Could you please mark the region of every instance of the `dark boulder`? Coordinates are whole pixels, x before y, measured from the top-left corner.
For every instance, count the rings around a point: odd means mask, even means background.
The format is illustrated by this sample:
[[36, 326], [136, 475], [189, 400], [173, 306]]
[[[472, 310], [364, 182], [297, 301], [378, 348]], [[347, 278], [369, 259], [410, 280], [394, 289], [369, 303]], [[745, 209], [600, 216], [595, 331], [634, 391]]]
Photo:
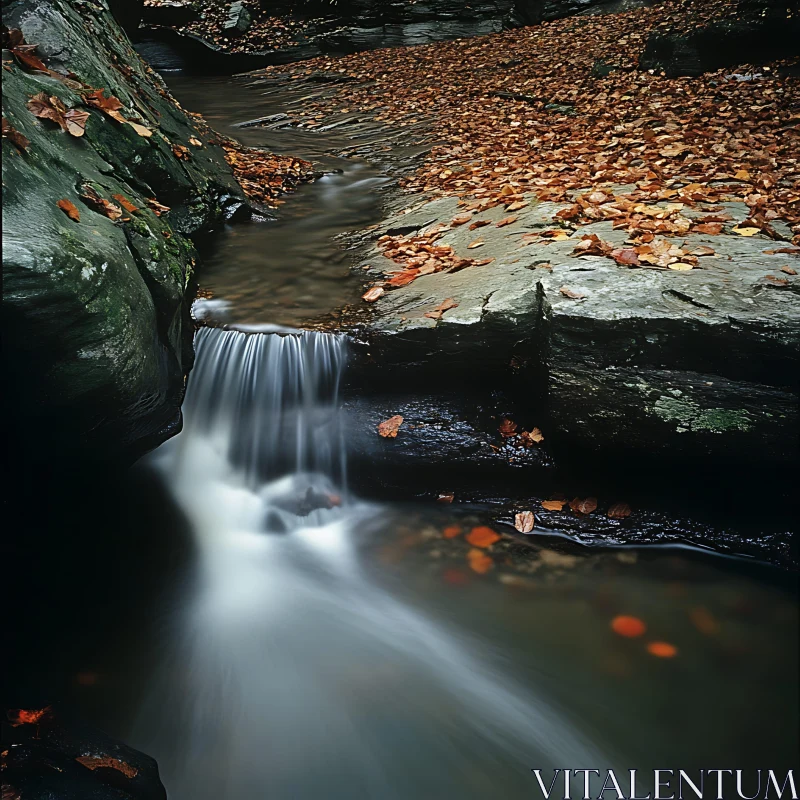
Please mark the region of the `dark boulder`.
[[[13, 63], [4, 75], [3, 117], [30, 141], [22, 151], [3, 138], [4, 370], [12, 391], [6, 393], [7, 412], [13, 420], [11, 452], [44, 461], [36, 440], [46, 443], [46, 461], [83, 456], [129, 460], [178, 431], [185, 377], [192, 363], [192, 327], [185, 300], [196, 260], [190, 234], [214, 224], [244, 200], [219, 148], [176, 105], [157, 76], [139, 58], [105, 6], [68, 0], [18, 0], [5, 8], [5, 24], [21, 30], [50, 69], [75, 76], [70, 82]], [[88, 112], [83, 136], [73, 136], [48, 119], [35, 118], [26, 103], [38, 93], [57, 98], [68, 108]], [[86, 103], [85, 95], [100, 87], [120, 101], [121, 122]], [[74, 205], [81, 218], [73, 220], [57, 204], [63, 200]], [[119, 196], [137, 210], [123, 210]]]

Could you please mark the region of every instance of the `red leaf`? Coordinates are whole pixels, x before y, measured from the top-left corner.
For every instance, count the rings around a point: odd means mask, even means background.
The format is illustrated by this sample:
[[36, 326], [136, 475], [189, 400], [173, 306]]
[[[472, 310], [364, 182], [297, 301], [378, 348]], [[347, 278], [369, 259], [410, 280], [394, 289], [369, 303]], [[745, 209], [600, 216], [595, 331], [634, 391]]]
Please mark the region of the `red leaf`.
[[80, 222], [80, 213], [77, 207], [72, 202], [67, 199], [62, 199], [57, 202], [57, 206], [66, 213], [68, 217], [76, 222]]

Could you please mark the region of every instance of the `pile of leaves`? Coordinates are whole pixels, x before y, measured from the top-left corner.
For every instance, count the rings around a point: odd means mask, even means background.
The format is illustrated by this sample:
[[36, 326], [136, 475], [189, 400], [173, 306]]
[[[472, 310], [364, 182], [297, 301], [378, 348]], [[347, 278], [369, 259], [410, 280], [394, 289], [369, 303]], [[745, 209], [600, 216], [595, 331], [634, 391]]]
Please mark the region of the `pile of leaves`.
[[[406, 191], [461, 196], [467, 208], [483, 209], [523, 201], [528, 192], [542, 200], [572, 202], [576, 190], [589, 190], [558, 222], [572, 228], [610, 216], [638, 234], [681, 233], [686, 224], [678, 207], [649, 211], [645, 206], [661, 202], [690, 206], [701, 202], [744, 201], [752, 210], [746, 226], [769, 232], [774, 219], [786, 220], [800, 236], [800, 113], [800, 79], [780, 74], [780, 65], [745, 65], [692, 78], [671, 78], [638, 69], [638, 58], [650, 33], [681, 18], [697, 25], [708, 19], [730, 17], [736, 10], [736, 0], [668, 0], [662, 4], [614, 15], [575, 17], [479, 38], [355, 54], [339, 59], [319, 58], [293, 65], [268, 68], [265, 74], [301, 79], [319, 71], [348, 78], [346, 97], [332, 93], [313, 99], [298, 115], [298, 121], [316, 125], [323, 116], [345, 111], [358, 112], [398, 129], [414, 126], [433, 147], [421, 167], [402, 181]], [[636, 187], [631, 195], [599, 203], [590, 200], [595, 190], [613, 185]], [[600, 61], [614, 70], [603, 77], [594, 68]]]

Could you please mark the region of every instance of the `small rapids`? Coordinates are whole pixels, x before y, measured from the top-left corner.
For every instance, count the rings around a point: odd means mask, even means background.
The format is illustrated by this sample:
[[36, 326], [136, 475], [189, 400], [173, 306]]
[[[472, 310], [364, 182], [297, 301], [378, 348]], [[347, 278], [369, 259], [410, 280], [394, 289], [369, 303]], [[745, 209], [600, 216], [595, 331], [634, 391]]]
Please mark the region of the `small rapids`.
[[550, 702], [516, 681], [501, 656], [469, 634], [429, 616], [375, 583], [362, 568], [360, 544], [374, 528], [382, 509], [347, 499], [345, 457], [338, 410], [338, 387], [345, 360], [344, 340], [323, 333], [253, 334], [208, 328], [198, 333], [196, 366], [189, 382], [184, 433], [157, 453], [159, 466], [195, 533], [201, 569], [164, 635], [164, 655], [133, 729], [132, 743], [157, 757], [166, 786], [176, 800], [286, 798], [526, 797], [531, 791], [530, 766], [553, 768], [567, 764], [609, 763]]

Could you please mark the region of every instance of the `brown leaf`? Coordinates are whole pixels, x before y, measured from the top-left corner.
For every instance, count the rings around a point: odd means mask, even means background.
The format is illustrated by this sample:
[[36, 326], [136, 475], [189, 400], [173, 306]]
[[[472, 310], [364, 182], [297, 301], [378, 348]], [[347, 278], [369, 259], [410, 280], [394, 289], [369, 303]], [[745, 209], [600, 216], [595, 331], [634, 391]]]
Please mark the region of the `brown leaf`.
[[493, 565], [493, 561], [489, 555], [478, 549], [472, 549], [467, 553], [467, 558], [471, 569], [480, 574], [485, 574]]
[[21, 151], [25, 151], [30, 144], [30, 141], [22, 134], [11, 125], [4, 116], [2, 119], [2, 137], [8, 139]]
[[572, 291], [568, 287], [564, 286], [559, 289], [560, 294], [566, 298], [573, 299], [577, 300], [586, 298], [587, 295], [577, 292]]
[[66, 124], [64, 120], [63, 115], [66, 109], [64, 107], [56, 97], [49, 97], [43, 92], [37, 94], [30, 98], [27, 104], [28, 108], [35, 117], [52, 121], [58, 124], [62, 129], [66, 129]]
[[445, 494], [439, 494], [437, 497], [437, 502], [446, 504], [450, 504], [454, 501], [455, 495], [452, 493], [447, 493]]
[[94, 188], [88, 185], [83, 185], [83, 192], [80, 196], [84, 203], [93, 210], [103, 215], [112, 220], [116, 220], [123, 216], [123, 210], [115, 204], [99, 195]]
[[621, 502], [614, 503], [608, 510], [607, 516], [612, 519], [623, 519], [629, 517], [631, 514], [631, 508], [627, 503]]
[[792, 275], [792, 276], [797, 275], [797, 272], [791, 267], [787, 265], [782, 267], [781, 266], [781, 271], [785, 273], [785, 274]]
[[378, 300], [385, 292], [384, 288], [379, 286], [374, 286], [368, 290], [362, 295], [362, 299], [367, 302], [374, 302]]
[[445, 298], [435, 310], [427, 312], [423, 316], [434, 319], [440, 319], [445, 312], [453, 308], [458, 307], [458, 303], [455, 302], [453, 298]]
[[480, 239], [475, 240], [468, 245], [466, 249], [477, 249], [485, 244], [485, 240], [478, 238]]
[[109, 768], [120, 772], [128, 778], [132, 780], [138, 773], [138, 769], [119, 759], [110, 756], [90, 755], [78, 757], [74, 760], [91, 770], [102, 768]]
[[195, 137], [190, 137], [189, 139], [189, 143], [196, 147], [202, 147], [202, 141], [198, 139]]
[[528, 205], [528, 201], [516, 201], [506, 206], [506, 211], [516, 211], [522, 209]]
[[398, 431], [404, 420], [403, 416], [399, 415], [395, 415], [380, 423], [377, 428], [379, 435], [384, 438], [396, 438]]
[[515, 525], [516, 530], [522, 533], [530, 533], [534, 528], [535, 521], [534, 514], [530, 511], [525, 511], [516, 513], [514, 527]]
[[191, 159], [191, 154], [188, 148], [182, 145], [177, 144], [172, 146], [173, 153], [178, 159], [187, 161]]
[[118, 111], [124, 107], [121, 101], [116, 97], [112, 95], [108, 97], [104, 96], [105, 88], [99, 88], [88, 94], [84, 94], [84, 102], [93, 107], [105, 112]]
[[154, 212], [156, 216], [160, 216], [164, 213], [168, 212], [170, 208], [160, 203], [153, 198], [145, 198], [145, 201], [149, 208]]
[[43, 72], [51, 72], [38, 57], [31, 52], [16, 48], [12, 50], [12, 53], [19, 62], [30, 69]]
[[62, 199], [57, 202], [57, 206], [66, 213], [68, 217], [76, 222], [80, 222], [80, 213], [77, 207], [72, 202], [67, 199]]
[[517, 221], [517, 216], [511, 216], [500, 220], [496, 224], [496, 228], [501, 228], [512, 224]]
[[130, 213], [138, 212], [136, 211], [140, 210], [132, 203], [122, 194], [112, 194], [113, 198], [118, 201], [123, 208]]
[[520, 441], [523, 446], [527, 448], [533, 445], [542, 442], [544, 438], [542, 432], [537, 428], [533, 428], [533, 430], [529, 432], [524, 430], [520, 433]]
[[566, 504], [566, 500], [560, 500], [552, 499], [550, 500], [546, 500], [541, 503], [543, 508], [550, 511], [561, 511]]
[[772, 284], [778, 287], [787, 287], [789, 283], [788, 279], [775, 276], [771, 275], [766, 275], [765, 279]]
[[797, 256], [800, 256], [800, 249], [792, 248], [780, 248], [776, 249], [766, 250], [763, 253], [772, 255], [775, 254], [785, 254]]
[[459, 215], [453, 218], [450, 223], [451, 226], [459, 226], [469, 222], [472, 217], [472, 213], [465, 214]]
[[518, 427], [516, 423], [509, 419], [503, 419], [498, 429], [503, 438], [508, 438], [515, 435]]
[[472, 529], [466, 537], [467, 542], [475, 547], [486, 548], [499, 541], [501, 537], [493, 530], [486, 526], [477, 526]]
[[639, 266], [639, 260], [636, 250], [632, 248], [625, 248], [623, 249], [614, 249], [610, 254], [613, 259], [619, 264], [631, 266]]
[[587, 515], [596, 510], [597, 506], [597, 499], [593, 497], [582, 499], [575, 497], [570, 503], [570, 508], [576, 513]]
[[475, 230], [481, 227], [487, 226], [487, 225], [491, 224], [491, 220], [478, 220], [469, 225], [469, 230]]
[[443, 538], [454, 538], [460, 535], [462, 531], [461, 525], [454, 524], [444, 528], [443, 533]]
[[86, 123], [89, 117], [88, 112], [75, 109], [71, 109], [64, 114], [64, 118], [67, 132], [76, 137], [84, 136]]
[[716, 254], [716, 252], [713, 248], [703, 245], [698, 247], [691, 251], [691, 254], [699, 257], [706, 256], [711, 256]]
[[134, 129], [135, 132], [140, 136], [144, 138], [149, 138], [153, 135], [153, 131], [145, 126], [125, 118], [124, 122]]
[[703, 233], [711, 235], [716, 235], [721, 234], [723, 227], [721, 223], [701, 223], [695, 225], [692, 229], [694, 232]]

